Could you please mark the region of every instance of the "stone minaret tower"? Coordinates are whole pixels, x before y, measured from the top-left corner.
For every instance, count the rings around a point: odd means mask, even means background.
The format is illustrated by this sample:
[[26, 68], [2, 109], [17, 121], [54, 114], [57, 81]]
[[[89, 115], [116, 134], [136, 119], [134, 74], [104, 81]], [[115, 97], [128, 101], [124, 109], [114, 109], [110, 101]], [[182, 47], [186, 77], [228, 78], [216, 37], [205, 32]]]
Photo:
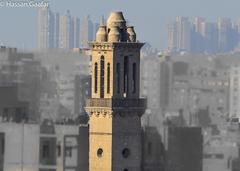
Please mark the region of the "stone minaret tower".
[[112, 12], [107, 21], [107, 25], [101, 24], [96, 35], [96, 41], [90, 43], [92, 51], [92, 97], [87, 101], [86, 110], [89, 115], [89, 171], [141, 171], [141, 117], [145, 110], [146, 99], [140, 99], [139, 94], [140, 80], [140, 50], [143, 44], [136, 41], [136, 34], [133, 26], [127, 26], [124, 18], [122, 12]]

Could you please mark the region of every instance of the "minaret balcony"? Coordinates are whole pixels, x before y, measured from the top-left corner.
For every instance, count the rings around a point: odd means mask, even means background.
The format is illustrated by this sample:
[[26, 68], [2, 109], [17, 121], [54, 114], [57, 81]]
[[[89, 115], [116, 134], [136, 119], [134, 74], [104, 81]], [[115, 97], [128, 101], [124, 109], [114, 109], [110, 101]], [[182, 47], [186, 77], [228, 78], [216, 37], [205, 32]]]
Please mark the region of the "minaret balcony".
[[86, 108], [104, 108], [121, 109], [141, 109], [145, 110], [146, 109], [146, 105], [147, 103], [146, 99], [141, 98], [137, 99], [126, 99], [128, 98], [121, 99], [103, 98], [89, 98], [91, 99], [87, 99], [86, 104]]

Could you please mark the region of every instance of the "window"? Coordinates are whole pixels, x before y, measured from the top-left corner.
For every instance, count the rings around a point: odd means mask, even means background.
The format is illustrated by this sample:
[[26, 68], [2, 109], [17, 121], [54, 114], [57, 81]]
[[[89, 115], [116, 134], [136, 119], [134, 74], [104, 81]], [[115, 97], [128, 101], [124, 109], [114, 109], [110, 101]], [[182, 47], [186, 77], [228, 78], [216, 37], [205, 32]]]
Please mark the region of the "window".
[[72, 157], [72, 146], [69, 146], [65, 147], [65, 156], [68, 157]]
[[56, 169], [43, 168], [39, 168], [39, 171], [56, 171]]
[[50, 150], [49, 147], [49, 143], [47, 140], [45, 143], [44, 141], [42, 153], [42, 158], [49, 158], [50, 155], [49, 150]]
[[120, 72], [120, 63], [117, 63], [117, 91], [119, 95], [120, 91], [120, 77], [121, 79]]
[[1, 154], [4, 155], [5, 148], [5, 144], [4, 135], [3, 134], [0, 136], [1, 140]]
[[4, 108], [3, 111], [3, 118], [8, 120], [7, 121], [9, 120], [9, 109], [8, 108]]
[[232, 168], [231, 167], [232, 157], [230, 157], [232, 156], [228, 157], [227, 166], [228, 169]]
[[95, 63], [94, 74], [94, 88], [95, 86], [94, 90], [96, 94], [97, 93], [98, 81], [98, 65], [99, 64]]
[[104, 56], [101, 56], [101, 58], [100, 62], [101, 66], [99, 67], [101, 67], [100, 74], [100, 98], [104, 98]]
[[56, 138], [54, 137], [40, 137], [39, 154], [39, 160], [40, 164], [45, 165], [54, 165], [56, 164], [57, 150], [57, 145]]
[[148, 155], [151, 155], [152, 153], [152, 143], [150, 142], [148, 142]]
[[107, 92], [109, 95], [110, 91], [110, 63], [108, 63], [107, 66]]
[[57, 154], [59, 158], [61, 155], [61, 146], [62, 145], [58, 144], [57, 149]]
[[215, 158], [218, 159], [223, 159], [224, 158], [224, 154], [215, 154]]
[[124, 148], [122, 152], [122, 155], [124, 158], [128, 158], [130, 154], [130, 150], [128, 148]]
[[132, 92], [133, 93], [137, 92], [136, 91], [136, 63], [133, 63], [133, 67], [132, 70], [133, 68], [132, 72], [133, 76], [132, 74], [133, 81], [132, 79], [133, 82], [131, 83], [133, 84], [132, 87], [133, 85], [132, 89], [133, 87]]
[[97, 151], [97, 155], [98, 157], [102, 157], [103, 153], [103, 149], [101, 148], [100, 147]]
[[128, 93], [128, 91], [127, 93], [128, 89], [128, 56], [125, 56], [124, 59], [124, 93], [126, 97]]

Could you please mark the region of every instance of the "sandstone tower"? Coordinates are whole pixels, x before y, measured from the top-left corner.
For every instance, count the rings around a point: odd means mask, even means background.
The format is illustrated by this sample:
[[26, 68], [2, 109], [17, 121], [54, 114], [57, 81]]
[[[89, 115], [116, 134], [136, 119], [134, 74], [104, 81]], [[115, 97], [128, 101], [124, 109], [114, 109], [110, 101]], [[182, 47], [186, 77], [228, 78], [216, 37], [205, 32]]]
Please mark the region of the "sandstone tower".
[[143, 44], [136, 41], [136, 34], [133, 26], [127, 26], [124, 18], [122, 12], [112, 12], [107, 21], [107, 26], [102, 22], [96, 35], [96, 40], [90, 44], [92, 51], [92, 97], [87, 101], [86, 110], [89, 115], [89, 171], [141, 171], [141, 147], [141, 117], [145, 110], [145, 99], [141, 99], [139, 96], [140, 78], [140, 50]]

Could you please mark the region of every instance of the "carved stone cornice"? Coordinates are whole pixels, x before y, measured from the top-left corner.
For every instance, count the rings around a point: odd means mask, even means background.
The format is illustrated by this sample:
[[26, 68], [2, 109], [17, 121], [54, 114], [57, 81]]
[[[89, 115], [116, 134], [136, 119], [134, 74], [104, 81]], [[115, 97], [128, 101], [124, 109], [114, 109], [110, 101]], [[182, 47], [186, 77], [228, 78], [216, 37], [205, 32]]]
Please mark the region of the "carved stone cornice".
[[116, 117], [120, 116], [121, 117], [134, 117], [136, 116], [141, 117], [145, 111], [146, 107], [146, 99], [109, 99], [91, 98], [86, 100], [86, 105], [85, 109], [91, 118], [92, 115], [98, 116], [102, 115], [103, 116], [107, 116]]
[[115, 49], [122, 50], [127, 50], [125, 49], [132, 50], [130, 49], [135, 50], [140, 50], [141, 48], [144, 44], [145, 43], [135, 42], [112, 42], [114, 43], [106, 42], [90, 42], [89, 44], [91, 48], [91, 50], [107, 50], [111, 51]]

